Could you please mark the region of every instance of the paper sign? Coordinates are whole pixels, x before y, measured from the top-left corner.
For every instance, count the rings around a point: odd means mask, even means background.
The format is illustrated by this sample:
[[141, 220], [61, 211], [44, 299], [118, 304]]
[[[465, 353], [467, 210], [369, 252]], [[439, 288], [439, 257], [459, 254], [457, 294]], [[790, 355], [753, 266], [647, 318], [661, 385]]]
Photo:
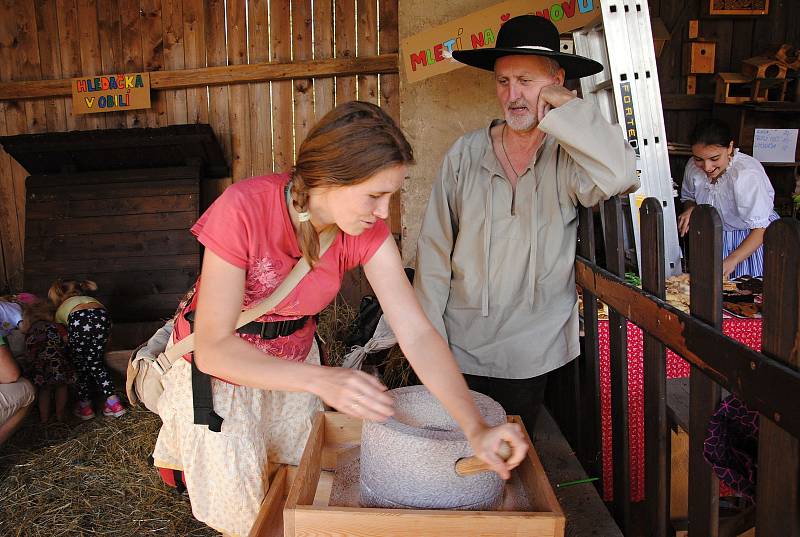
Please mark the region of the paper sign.
[[798, 134], [798, 129], [757, 129], [755, 131], [753, 149], [753, 157], [762, 162], [776, 163], [783, 162], [795, 162], [796, 149]]
[[513, 17], [526, 14], [538, 15], [551, 20], [562, 35], [585, 25], [600, 16], [600, 5], [598, 0], [510, 0], [428, 30], [403, 40], [401, 44], [400, 58], [407, 82], [412, 83], [466, 66], [450, 58], [453, 50], [470, 50], [480, 48], [493, 48], [500, 27], [504, 22]]
[[139, 73], [116, 74], [77, 78], [71, 81], [73, 110], [73, 114], [85, 114], [122, 111], [136, 109], [151, 108], [149, 73]]

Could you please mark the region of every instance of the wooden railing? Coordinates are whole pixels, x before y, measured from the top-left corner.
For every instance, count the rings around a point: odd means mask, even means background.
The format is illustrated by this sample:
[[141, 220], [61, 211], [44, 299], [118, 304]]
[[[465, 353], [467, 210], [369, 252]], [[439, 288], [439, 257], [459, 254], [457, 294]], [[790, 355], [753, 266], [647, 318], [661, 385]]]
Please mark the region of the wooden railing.
[[576, 452], [589, 471], [601, 476], [600, 459], [601, 441], [597, 298], [609, 305], [609, 339], [611, 374], [613, 473], [612, 513], [623, 532], [632, 536], [631, 515], [627, 366], [627, 320], [639, 326], [644, 334], [645, 481], [647, 520], [646, 534], [658, 537], [672, 535], [669, 512], [670, 493], [669, 440], [666, 409], [666, 346], [690, 362], [689, 489], [688, 529], [690, 537], [715, 537], [721, 535], [719, 516], [719, 482], [702, 454], [708, 421], [720, 400], [721, 389], [729, 390], [760, 415], [758, 476], [755, 521], [758, 536], [800, 536], [800, 443], [800, 243], [800, 223], [791, 218], [775, 222], [766, 231], [762, 334], [762, 354], [722, 334], [722, 226], [717, 212], [710, 206], [699, 206], [693, 211], [688, 240], [693, 255], [689, 258], [691, 314], [685, 314], [665, 302], [662, 208], [656, 199], [647, 199], [640, 208], [642, 290], [624, 282], [623, 214], [618, 197], [603, 204], [606, 268], [595, 265], [594, 221], [591, 208], [581, 210], [576, 280], [584, 292], [584, 351], [578, 362], [577, 389], [580, 396], [578, 424], [572, 424]]

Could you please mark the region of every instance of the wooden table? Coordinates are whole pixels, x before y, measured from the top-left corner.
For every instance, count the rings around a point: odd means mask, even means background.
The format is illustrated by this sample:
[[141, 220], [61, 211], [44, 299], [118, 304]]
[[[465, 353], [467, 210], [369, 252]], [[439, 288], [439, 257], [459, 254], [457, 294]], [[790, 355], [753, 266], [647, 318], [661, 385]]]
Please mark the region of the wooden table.
[[[636, 502], [644, 500], [644, 415], [643, 338], [641, 329], [629, 322], [627, 334], [628, 356], [628, 400], [630, 437], [630, 449], [631, 501]], [[603, 498], [607, 501], [613, 500], [613, 485], [611, 437], [611, 379], [609, 353], [609, 322], [600, 320], [598, 324], [600, 367], [603, 482]], [[731, 338], [747, 345], [757, 351], [761, 351], [761, 319], [748, 319], [727, 318], [723, 319], [723, 332]], [[681, 378], [689, 376], [690, 364], [671, 351], [667, 349], [667, 378]]]

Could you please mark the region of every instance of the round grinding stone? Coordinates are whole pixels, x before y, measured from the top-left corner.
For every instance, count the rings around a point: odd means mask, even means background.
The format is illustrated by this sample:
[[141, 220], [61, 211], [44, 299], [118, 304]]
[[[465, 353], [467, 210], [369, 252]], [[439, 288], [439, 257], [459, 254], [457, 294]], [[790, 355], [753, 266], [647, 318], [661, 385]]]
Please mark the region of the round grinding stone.
[[[384, 423], [364, 421], [360, 457], [360, 493], [361, 505], [367, 507], [491, 510], [498, 508], [502, 500], [504, 482], [496, 473], [489, 471], [463, 477], [456, 473], [454, 467], [458, 459], [474, 454], [457, 424], [433, 395], [424, 386], [410, 386], [389, 391], [395, 398], [395, 416]], [[471, 391], [479, 411], [489, 426], [495, 426], [506, 422], [506, 414], [499, 404], [485, 395]]]

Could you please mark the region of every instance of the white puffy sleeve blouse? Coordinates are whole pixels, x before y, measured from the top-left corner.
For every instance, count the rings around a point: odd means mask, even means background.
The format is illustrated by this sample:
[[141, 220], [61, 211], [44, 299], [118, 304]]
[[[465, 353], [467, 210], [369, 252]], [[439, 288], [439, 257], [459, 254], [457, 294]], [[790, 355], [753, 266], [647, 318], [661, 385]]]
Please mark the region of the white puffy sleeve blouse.
[[774, 200], [774, 190], [761, 163], [752, 157], [740, 152], [737, 148], [728, 168], [713, 185], [702, 170], [690, 158], [686, 165], [681, 192], [681, 201], [693, 201], [698, 204], [709, 204], [718, 209], [725, 231], [765, 228], [769, 225], [769, 217], [773, 210]]

